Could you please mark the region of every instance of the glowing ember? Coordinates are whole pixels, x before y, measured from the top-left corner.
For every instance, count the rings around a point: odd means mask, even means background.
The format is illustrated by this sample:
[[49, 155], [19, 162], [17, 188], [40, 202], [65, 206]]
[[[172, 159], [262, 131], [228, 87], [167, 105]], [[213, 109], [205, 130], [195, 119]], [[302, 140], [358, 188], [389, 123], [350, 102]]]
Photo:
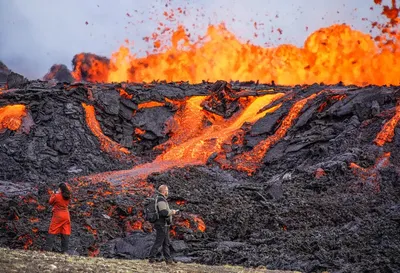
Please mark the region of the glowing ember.
[[178, 226], [179, 227], [187, 229], [190, 229], [194, 231], [204, 232], [206, 230], [206, 226], [204, 222], [199, 216], [191, 214], [184, 213], [183, 215], [178, 216], [174, 218], [174, 224], [171, 229], [170, 232], [171, 236], [176, 237], [180, 235]]
[[326, 101], [321, 104], [318, 109], [318, 112], [322, 112], [326, 107], [330, 103], [333, 101], [343, 100], [347, 95], [343, 94], [339, 94], [337, 95], [329, 96]]
[[31, 237], [27, 234], [26, 235], [20, 236], [19, 235], [18, 240], [24, 241], [24, 247], [23, 247], [26, 251], [33, 243], [33, 241]]
[[184, 200], [179, 200], [175, 202], [177, 203], [176, 204], [181, 206], [186, 204], [188, 202]]
[[21, 127], [23, 120], [23, 116], [24, 118], [27, 114], [25, 105], [18, 104], [16, 105], [9, 105], [0, 108], [0, 131], [4, 129], [7, 129], [15, 131], [19, 129]]
[[95, 110], [93, 106], [82, 103], [83, 108], [84, 107], [86, 115], [86, 121], [88, 125], [88, 126], [94, 135], [99, 139], [101, 147], [102, 150], [107, 152], [108, 153], [113, 154], [117, 157], [122, 157], [126, 155], [130, 154], [128, 150], [112, 140], [108, 137], [104, 135], [100, 127], [100, 125], [95, 116]]
[[107, 214], [107, 215], [111, 217], [116, 208], [115, 204], [113, 207], [112, 205]]
[[36, 209], [39, 211], [42, 211], [46, 209], [46, 207], [39, 204]]
[[23, 200], [25, 203], [36, 204], [37, 202], [38, 201], [34, 198], [30, 196], [28, 196], [23, 199]]
[[96, 236], [97, 234], [97, 230], [92, 228], [92, 227], [88, 225], [84, 225], [85, 228], [91, 233]]
[[350, 163], [349, 168], [353, 169], [353, 173], [361, 179], [365, 184], [372, 184], [376, 192], [380, 192], [380, 185], [379, 181], [380, 179], [379, 170], [388, 166], [389, 166], [390, 162], [390, 152], [387, 153], [385, 153], [377, 159], [375, 165], [366, 169], [361, 167], [358, 165], [354, 163]]
[[315, 173], [315, 178], [319, 179], [320, 178], [326, 175], [325, 171], [321, 168], [318, 168]]
[[206, 228], [206, 226], [204, 222], [200, 217], [196, 216], [194, 216], [193, 219], [196, 223], [197, 225], [197, 229], [202, 232], [205, 232]]
[[[293, 123], [297, 118], [299, 116], [300, 112], [308, 101], [314, 99], [318, 94], [313, 94], [308, 97], [298, 101], [294, 104], [278, 129], [275, 134], [262, 141], [258, 144], [250, 151], [237, 156], [236, 156], [234, 160], [236, 165], [236, 168], [240, 170], [247, 171], [249, 174], [254, 173], [257, 168], [259, 163], [265, 155], [269, 148], [278, 142], [282, 138], [284, 137], [286, 133]], [[231, 167], [226, 165], [223, 167]]]
[[134, 98], [133, 97], [133, 95], [126, 92], [126, 90], [122, 88], [116, 88], [119, 92], [121, 97], [131, 100], [130, 99]]
[[378, 146], [382, 146], [387, 142], [391, 142], [393, 138], [395, 133], [395, 129], [400, 119], [400, 105], [399, 103], [396, 107], [396, 112], [394, 116], [387, 122], [384, 125], [382, 129], [378, 134], [374, 141]]
[[99, 255], [100, 251], [100, 249], [96, 247], [90, 247], [88, 251], [88, 256], [91, 257], [97, 257]]
[[132, 229], [135, 230], [142, 230], [142, 225], [143, 225], [142, 221], [138, 220], [134, 222], [131, 226]]
[[39, 218], [32, 217], [31, 219], [30, 217], [30, 222], [33, 223], [38, 223], [39, 222]]
[[141, 129], [137, 127], [135, 129], [135, 134], [141, 136], [145, 134], [146, 132], [146, 131]]
[[148, 108], [158, 107], [163, 106], [166, 104], [164, 103], [153, 101], [149, 101], [151, 102], [140, 103], [138, 106], [139, 109]]

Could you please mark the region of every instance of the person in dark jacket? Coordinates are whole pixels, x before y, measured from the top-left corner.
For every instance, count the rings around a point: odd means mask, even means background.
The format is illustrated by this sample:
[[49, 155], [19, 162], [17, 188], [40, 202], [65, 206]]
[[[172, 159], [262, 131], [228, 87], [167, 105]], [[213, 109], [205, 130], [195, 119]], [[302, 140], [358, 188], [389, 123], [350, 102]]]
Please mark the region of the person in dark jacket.
[[173, 263], [170, 253], [170, 245], [169, 228], [172, 223], [172, 215], [176, 214], [177, 210], [170, 210], [167, 200], [168, 194], [169, 193], [167, 185], [161, 185], [158, 189], [160, 194], [157, 198], [157, 208], [159, 216], [159, 219], [154, 223], [154, 227], [156, 231], [156, 238], [153, 246], [150, 252], [149, 258], [149, 262], [152, 263], [156, 262], [156, 256], [161, 246], [162, 248], [162, 252], [164, 256], [166, 263], [169, 264]]
[[53, 251], [53, 246], [54, 240], [56, 235], [61, 234], [61, 251], [66, 254], [68, 250], [69, 238], [71, 231], [71, 225], [70, 216], [68, 208], [70, 201], [71, 197], [71, 193], [66, 184], [62, 182], [59, 186], [59, 192], [51, 195], [49, 202], [50, 205], [53, 206], [52, 213], [52, 217], [49, 229], [45, 247], [45, 251]]

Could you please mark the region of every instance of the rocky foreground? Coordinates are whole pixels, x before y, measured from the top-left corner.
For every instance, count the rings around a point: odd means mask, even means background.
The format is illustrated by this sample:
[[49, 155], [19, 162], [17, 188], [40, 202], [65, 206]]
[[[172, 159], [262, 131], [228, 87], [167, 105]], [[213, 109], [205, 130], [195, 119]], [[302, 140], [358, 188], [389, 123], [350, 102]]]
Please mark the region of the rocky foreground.
[[11, 250], [4, 248], [0, 248], [0, 269], [2, 273], [11, 272], [29, 272], [33, 273], [38, 272], [42, 273], [47, 272], [140, 272], [189, 272], [193, 273], [208, 272], [215, 272], [226, 273], [231, 272], [276, 273], [289, 273], [295, 271], [286, 271], [268, 270], [264, 267], [260, 267], [255, 269], [249, 269], [238, 266], [211, 266], [196, 264], [190, 264], [178, 263], [168, 266], [164, 263], [149, 264], [146, 260], [121, 260], [115, 259], [93, 258], [63, 255], [50, 252], [26, 251]]

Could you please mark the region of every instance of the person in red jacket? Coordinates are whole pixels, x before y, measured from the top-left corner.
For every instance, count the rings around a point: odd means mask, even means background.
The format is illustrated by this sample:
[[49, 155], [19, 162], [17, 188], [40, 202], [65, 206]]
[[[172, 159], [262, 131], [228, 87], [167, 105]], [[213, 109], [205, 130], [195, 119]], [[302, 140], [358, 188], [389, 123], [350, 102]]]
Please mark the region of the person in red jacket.
[[52, 213], [52, 217], [50, 225], [46, 242], [45, 251], [52, 251], [53, 247], [54, 239], [57, 234], [61, 234], [61, 249], [62, 253], [67, 253], [68, 249], [69, 239], [71, 232], [71, 228], [70, 215], [68, 209], [68, 205], [70, 201], [71, 197], [71, 193], [69, 189], [65, 183], [61, 183], [59, 186], [59, 191], [56, 193], [51, 195], [49, 202], [50, 205], [53, 206]]

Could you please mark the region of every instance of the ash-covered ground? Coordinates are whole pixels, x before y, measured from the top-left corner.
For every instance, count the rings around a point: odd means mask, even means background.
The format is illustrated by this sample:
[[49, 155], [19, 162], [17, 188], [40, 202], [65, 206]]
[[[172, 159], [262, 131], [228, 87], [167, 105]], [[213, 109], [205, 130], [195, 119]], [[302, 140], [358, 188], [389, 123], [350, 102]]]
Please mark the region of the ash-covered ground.
[[[400, 272], [400, 240], [400, 130], [397, 125], [396, 103], [400, 97], [399, 87], [355, 86], [328, 86], [320, 85], [287, 87], [252, 83], [222, 82], [191, 85], [186, 83], [116, 84], [61, 83], [35, 81], [31, 82], [14, 76], [7, 89], [0, 91], [0, 108], [17, 104], [25, 105], [26, 113], [18, 130], [7, 129], [3, 121], [0, 134], [0, 170], [1, 228], [0, 245], [15, 248], [42, 249], [51, 215], [51, 209], [47, 204], [49, 189], [54, 189], [59, 182], [69, 181], [74, 197], [70, 210], [72, 219], [71, 254], [127, 258], [145, 258], [154, 238], [151, 226], [142, 219], [142, 201], [163, 183], [170, 186], [170, 203], [181, 210], [172, 229], [174, 258], [181, 261], [215, 264], [236, 264], [250, 267], [264, 265], [269, 269], [298, 270], [310, 272]], [[164, 150], [155, 148], [173, 138], [177, 133], [171, 123], [189, 98], [196, 96], [207, 97], [202, 106], [204, 110], [227, 120], [247, 106], [247, 98], [283, 92], [282, 97], [265, 108], [281, 105], [277, 110], [262, 117], [253, 124], [244, 123], [236, 134], [204, 162], [163, 170], [147, 171], [148, 177], [135, 177], [136, 172], [122, 172], [118, 180], [111, 171], [148, 168]], [[271, 144], [260, 162], [240, 161], [242, 155], [256, 149], [265, 140]], [[89, 111], [83, 105], [92, 106], [99, 126], [97, 131], [88, 125]], [[293, 105], [313, 95], [293, 118], [289, 119]], [[204, 127], [213, 126], [211, 120], [204, 120]], [[251, 175], [243, 170], [252, 167]], [[387, 134], [378, 136], [384, 129]]]

